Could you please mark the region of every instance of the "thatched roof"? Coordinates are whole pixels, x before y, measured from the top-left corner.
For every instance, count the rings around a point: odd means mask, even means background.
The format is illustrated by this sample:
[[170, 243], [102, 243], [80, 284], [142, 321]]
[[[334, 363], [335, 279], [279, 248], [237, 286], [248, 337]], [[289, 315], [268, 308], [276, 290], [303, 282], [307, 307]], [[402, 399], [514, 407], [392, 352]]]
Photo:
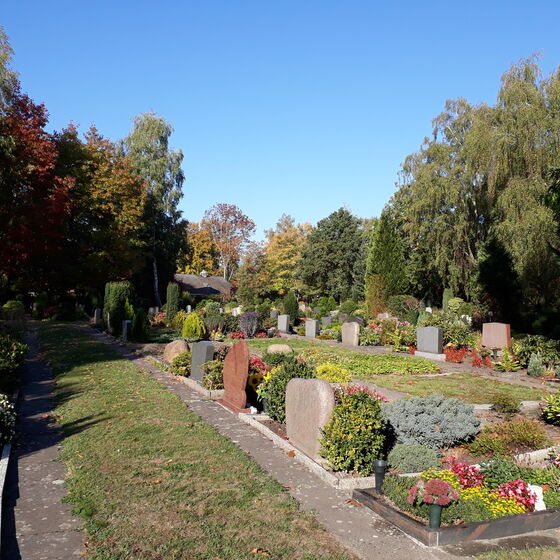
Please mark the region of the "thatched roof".
[[222, 277], [218, 276], [205, 276], [190, 274], [175, 274], [174, 278], [177, 283], [181, 286], [183, 290], [188, 292], [192, 295], [205, 295], [203, 296], [217, 295], [232, 296], [233, 285]]

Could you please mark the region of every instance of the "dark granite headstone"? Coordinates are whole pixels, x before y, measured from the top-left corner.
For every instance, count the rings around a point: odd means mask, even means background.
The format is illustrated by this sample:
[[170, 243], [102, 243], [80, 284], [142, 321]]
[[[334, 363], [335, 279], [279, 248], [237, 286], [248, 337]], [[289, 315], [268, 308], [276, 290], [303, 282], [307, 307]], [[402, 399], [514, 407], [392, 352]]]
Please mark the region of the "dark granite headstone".
[[214, 347], [212, 342], [206, 341], [192, 343], [191, 373], [191, 379], [201, 382], [203, 377], [204, 373], [199, 366], [213, 359], [214, 353]]

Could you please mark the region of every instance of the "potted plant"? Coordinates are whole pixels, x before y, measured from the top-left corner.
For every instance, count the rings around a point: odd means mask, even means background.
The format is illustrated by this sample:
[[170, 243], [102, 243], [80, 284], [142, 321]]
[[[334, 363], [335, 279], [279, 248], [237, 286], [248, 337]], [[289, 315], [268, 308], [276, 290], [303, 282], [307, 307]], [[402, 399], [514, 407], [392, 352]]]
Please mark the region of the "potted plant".
[[410, 490], [408, 498], [409, 503], [413, 504], [418, 501], [429, 504], [429, 528], [438, 528], [441, 524], [441, 512], [442, 508], [459, 499], [459, 492], [448, 482], [438, 478], [434, 478], [427, 481], [419, 479]]

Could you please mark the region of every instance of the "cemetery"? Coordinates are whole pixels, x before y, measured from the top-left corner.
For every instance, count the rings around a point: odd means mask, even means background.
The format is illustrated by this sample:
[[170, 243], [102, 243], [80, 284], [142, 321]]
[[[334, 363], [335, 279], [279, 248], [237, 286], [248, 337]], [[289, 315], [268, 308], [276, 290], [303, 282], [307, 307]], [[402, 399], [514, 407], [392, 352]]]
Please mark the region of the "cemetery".
[[[50, 30], [46, 53], [61, 72], [42, 72], [33, 83], [35, 57], [21, 64], [33, 90], [53, 102], [53, 122], [45, 103], [31, 99], [13, 66], [14, 49], [0, 24], [0, 557], [9, 559], [236, 560], [412, 560], [553, 560], [560, 546], [560, 70], [544, 73], [538, 54], [521, 59], [502, 75], [494, 104], [475, 88], [475, 100], [439, 98], [460, 79], [474, 89], [487, 61], [509, 52], [500, 44], [495, 57], [479, 56], [474, 70], [449, 47], [453, 64], [422, 53], [415, 43], [397, 65], [388, 57], [383, 71], [364, 63], [389, 43], [383, 33], [360, 26], [378, 16], [366, 3], [327, 6], [237, 5], [175, 2], [173, 19], [166, 12], [134, 15], [115, 4], [109, 16], [92, 8], [93, 30], [115, 25], [115, 36], [101, 44], [53, 5], [25, 15], [27, 40], [16, 39], [24, 58], [43, 51], [32, 40]], [[399, 41], [430, 26], [418, 24], [428, 5], [402, 9], [412, 23], [412, 34], [398, 11]], [[180, 118], [178, 128], [152, 110], [129, 116], [129, 109], [151, 107], [164, 92], [166, 108]], [[501, 18], [483, 44], [505, 29], [517, 41], [531, 33], [512, 33], [511, 10], [497, 10]], [[72, 40], [109, 51], [75, 60]], [[439, 102], [442, 110], [431, 122], [414, 96]], [[416, 152], [405, 155], [401, 146], [416, 145], [404, 134], [424, 122]], [[441, 17], [460, 24], [464, 16], [449, 5]], [[384, 165], [401, 161], [394, 184]], [[85, 114], [79, 100], [104, 99]], [[69, 79], [43, 90], [41, 80]], [[437, 76], [440, 93], [425, 89]], [[79, 79], [84, 67], [91, 68], [91, 80]], [[107, 137], [93, 123], [94, 117], [113, 136]], [[185, 180], [194, 184], [182, 203]], [[189, 146], [188, 158], [172, 144]], [[361, 99], [375, 99], [376, 106], [359, 105]], [[231, 200], [249, 208], [256, 221]], [[390, 75], [395, 87], [381, 87]], [[5, 13], [22, 10], [16, 2]], [[123, 117], [132, 122], [124, 134]]]

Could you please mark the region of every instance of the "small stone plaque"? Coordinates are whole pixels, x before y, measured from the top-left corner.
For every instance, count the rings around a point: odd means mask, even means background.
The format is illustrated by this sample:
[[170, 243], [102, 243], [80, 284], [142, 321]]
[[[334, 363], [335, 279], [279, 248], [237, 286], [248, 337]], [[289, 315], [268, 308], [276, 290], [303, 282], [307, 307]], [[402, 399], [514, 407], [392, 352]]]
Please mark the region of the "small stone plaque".
[[346, 345], [353, 346], [359, 346], [359, 339], [360, 325], [355, 322], [347, 322], [342, 325], [342, 343]]
[[102, 310], [99, 308], [95, 308], [93, 316], [93, 323], [97, 324], [102, 322]]
[[337, 317], [337, 318], [340, 323], [344, 323], [349, 320], [348, 319], [349, 315], [346, 313], [339, 313]]
[[315, 338], [319, 333], [319, 323], [317, 320], [309, 319], [305, 321], [305, 336], [308, 337]]
[[329, 317], [322, 317], [321, 319], [321, 323], [323, 327], [327, 327], [328, 325], [332, 324], [333, 320], [332, 316], [327, 316]]
[[244, 341], [240, 341], [233, 345], [229, 351], [225, 359], [223, 372], [224, 388], [224, 398], [218, 401], [235, 413], [250, 411], [246, 407], [247, 401], [246, 388], [248, 376], [249, 358], [248, 344]]
[[192, 344], [191, 373], [191, 378], [201, 383], [204, 373], [199, 366], [213, 359], [214, 355], [214, 347], [212, 342], [208, 341], [200, 341]]
[[494, 349], [511, 348], [511, 340], [510, 325], [503, 323], [484, 323], [482, 326], [482, 345], [488, 348]]
[[279, 312], [276, 310], [271, 310], [270, 313], [270, 318], [273, 319], [277, 319], [279, 315]]
[[319, 455], [321, 430], [330, 420], [335, 403], [334, 392], [332, 386], [324, 380], [318, 379], [296, 379], [289, 380], [286, 391], [286, 429], [288, 437], [292, 444], [314, 460], [319, 462], [323, 461]]

